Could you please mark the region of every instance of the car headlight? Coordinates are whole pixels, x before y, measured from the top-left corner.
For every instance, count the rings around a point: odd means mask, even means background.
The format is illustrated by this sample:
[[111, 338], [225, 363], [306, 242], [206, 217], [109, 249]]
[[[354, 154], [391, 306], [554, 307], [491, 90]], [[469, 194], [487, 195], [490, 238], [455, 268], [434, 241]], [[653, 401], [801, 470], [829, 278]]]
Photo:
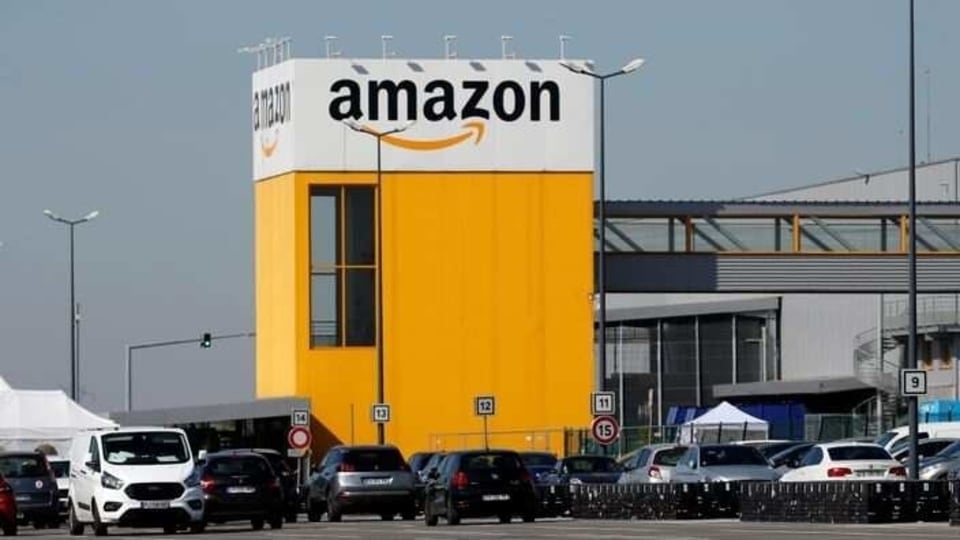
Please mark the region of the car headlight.
[[583, 483], [581, 479], [574, 477], [569, 479], [569, 483], [572, 485], [579, 485]]
[[122, 480], [114, 476], [107, 472], [103, 472], [101, 479], [101, 483], [104, 488], [112, 489], [116, 489], [118, 490], [122, 488], [124, 484]]

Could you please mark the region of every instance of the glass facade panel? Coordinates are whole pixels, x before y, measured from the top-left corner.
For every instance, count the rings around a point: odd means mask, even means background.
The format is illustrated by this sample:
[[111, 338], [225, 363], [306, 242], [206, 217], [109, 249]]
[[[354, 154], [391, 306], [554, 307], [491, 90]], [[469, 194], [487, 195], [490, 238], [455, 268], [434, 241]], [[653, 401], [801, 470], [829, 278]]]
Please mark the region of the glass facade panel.
[[662, 324], [663, 352], [663, 407], [665, 412], [673, 406], [682, 406], [695, 405], [697, 400], [696, 345], [693, 318], [664, 320]]
[[346, 192], [345, 255], [347, 265], [375, 265], [375, 217], [374, 192], [373, 188], [351, 188], [344, 191]]
[[707, 406], [718, 404], [719, 400], [714, 399], [713, 394], [714, 385], [733, 383], [733, 362], [732, 317], [728, 315], [700, 317], [701, 378], [701, 385], [700, 392], [702, 404]]
[[346, 269], [346, 346], [371, 346], [375, 344], [375, 308], [376, 304], [375, 291], [375, 271], [371, 269]]
[[737, 374], [736, 383], [760, 382], [762, 378], [765, 351], [763, 338], [764, 324], [763, 319], [744, 316], [737, 316], [737, 364], [736, 368]]
[[[623, 421], [626, 426], [644, 426], [657, 421], [656, 408], [657, 369], [656, 336], [656, 325], [652, 323], [637, 323], [633, 325], [612, 327], [608, 329], [608, 350], [605, 389], [617, 393], [617, 403], [623, 403], [624, 416]], [[620, 392], [620, 381], [622, 371], [623, 393]]]
[[310, 234], [311, 248], [311, 262], [313, 266], [332, 267], [338, 263], [339, 213], [338, 190], [334, 188], [322, 188], [314, 190], [311, 194], [310, 212], [311, 220]]
[[337, 271], [331, 270], [326, 272], [314, 272], [311, 277], [311, 343], [313, 347], [324, 346], [334, 346], [339, 344], [340, 327], [339, 320], [339, 291]]

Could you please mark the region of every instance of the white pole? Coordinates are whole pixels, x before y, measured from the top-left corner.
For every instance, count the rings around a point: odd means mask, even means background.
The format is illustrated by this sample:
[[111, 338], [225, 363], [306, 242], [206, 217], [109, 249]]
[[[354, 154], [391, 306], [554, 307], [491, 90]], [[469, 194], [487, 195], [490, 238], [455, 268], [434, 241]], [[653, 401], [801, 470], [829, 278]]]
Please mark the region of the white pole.
[[618, 378], [619, 378], [618, 385], [618, 420], [621, 430], [621, 436], [619, 439], [619, 454], [623, 455], [624, 421], [624, 378], [622, 362], [622, 344], [623, 340], [622, 335], [623, 326], [621, 322], [618, 326], [617, 353], [616, 351]]

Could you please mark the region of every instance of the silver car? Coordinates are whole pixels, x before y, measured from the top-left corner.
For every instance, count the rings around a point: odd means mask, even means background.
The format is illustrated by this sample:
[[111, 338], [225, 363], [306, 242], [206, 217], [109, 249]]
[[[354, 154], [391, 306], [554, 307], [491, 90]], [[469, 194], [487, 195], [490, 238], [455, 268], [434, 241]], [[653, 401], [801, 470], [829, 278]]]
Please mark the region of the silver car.
[[656, 444], [642, 447], [627, 454], [619, 460], [624, 472], [617, 483], [623, 484], [650, 483], [669, 483], [674, 469], [680, 459], [686, 453], [687, 447], [674, 444]]
[[697, 445], [689, 447], [678, 463], [672, 474], [671, 483], [727, 482], [740, 481], [773, 481], [778, 479], [780, 475], [761, 454], [757, 449], [750, 446], [725, 444]]
[[397, 448], [392, 446], [338, 446], [331, 449], [311, 477], [308, 498], [308, 518], [312, 521], [318, 521], [324, 510], [331, 522], [339, 522], [344, 514], [375, 514], [388, 521], [399, 513], [404, 520], [413, 520], [416, 516], [415, 484], [413, 474]]

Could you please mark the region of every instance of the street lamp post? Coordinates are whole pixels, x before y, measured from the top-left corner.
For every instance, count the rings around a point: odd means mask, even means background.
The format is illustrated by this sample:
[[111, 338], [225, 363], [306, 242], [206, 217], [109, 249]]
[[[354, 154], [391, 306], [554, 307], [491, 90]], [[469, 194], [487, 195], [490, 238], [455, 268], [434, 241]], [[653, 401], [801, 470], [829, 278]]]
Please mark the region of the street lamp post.
[[47, 208], [42, 213], [55, 222], [61, 223], [69, 227], [70, 248], [70, 263], [69, 286], [70, 292], [69, 321], [69, 329], [71, 338], [70, 369], [71, 376], [70, 395], [75, 402], [78, 398], [79, 394], [78, 376], [79, 372], [79, 361], [77, 347], [79, 336], [77, 307], [75, 295], [75, 226], [91, 221], [99, 215], [99, 211], [92, 211], [80, 219], [72, 220], [62, 218]]
[[[908, 270], [909, 289], [908, 296], [909, 326], [907, 364], [908, 369], [917, 369], [917, 279], [916, 256], [916, 151], [915, 116], [915, 37], [914, 32], [915, 20], [914, 0], [910, 0], [909, 7], [909, 166]], [[908, 400], [909, 430], [910, 436], [908, 458], [909, 479], [915, 480], [919, 478], [918, 429], [918, 396], [910, 396]]]
[[[606, 236], [605, 186], [605, 83], [608, 79], [634, 72], [644, 65], [645, 60], [640, 57], [630, 61], [617, 71], [605, 74], [597, 74], [583, 66], [564, 61], [559, 62], [563, 67], [575, 73], [591, 77], [599, 81], [600, 85], [600, 97], [599, 102], [600, 128], [599, 193], [599, 250], [597, 266], [598, 279], [597, 288], [597, 294], [599, 298], [598, 315], [598, 335], [599, 360], [596, 366], [596, 390], [602, 390], [606, 369], [606, 293], [605, 258]], [[617, 398], [622, 401], [622, 395]]]
[[[384, 337], [383, 328], [384, 324], [383, 283], [383, 269], [382, 246], [383, 242], [382, 177], [382, 141], [384, 137], [405, 131], [413, 125], [413, 121], [392, 129], [380, 132], [351, 120], [346, 120], [342, 122], [353, 131], [371, 136], [376, 139], [376, 177], [377, 181], [376, 196], [377, 224], [376, 258], [377, 264], [377, 328], [376, 333], [377, 355], [377, 403], [385, 403], [384, 378]], [[377, 436], [378, 444], [385, 444], [384, 423], [377, 422]]]

